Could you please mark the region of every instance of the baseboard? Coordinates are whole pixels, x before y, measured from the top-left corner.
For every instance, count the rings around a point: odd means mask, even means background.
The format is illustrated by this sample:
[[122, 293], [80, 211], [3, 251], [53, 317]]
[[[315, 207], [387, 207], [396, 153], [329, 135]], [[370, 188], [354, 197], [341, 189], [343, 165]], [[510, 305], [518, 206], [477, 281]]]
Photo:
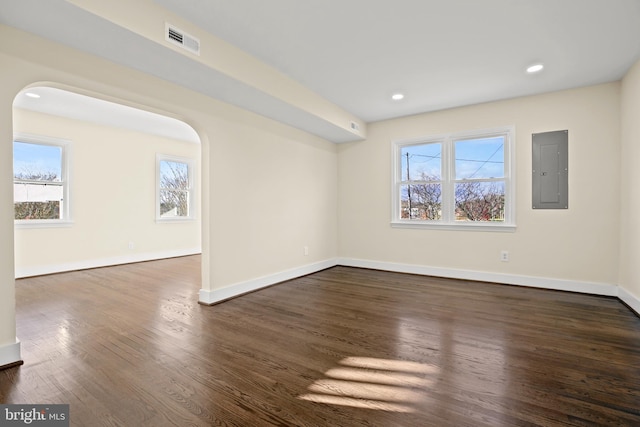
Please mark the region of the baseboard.
[[[220, 289], [209, 291], [201, 289], [199, 295], [199, 302], [206, 305], [212, 305], [268, 286], [316, 272], [338, 265], [431, 276], [498, 283], [556, 290], [617, 297], [633, 310], [640, 315], [640, 298], [620, 287], [609, 284], [566, 280], [543, 277], [516, 275], [468, 270], [452, 269], [419, 265], [376, 261], [348, 258], [335, 258], [239, 283]], [[136, 254], [62, 264], [22, 268], [16, 268], [16, 278], [20, 278], [101, 267], [192, 255], [201, 253], [200, 247], [192, 249]], [[3, 363], [3, 348], [0, 348], [0, 367], [8, 363]], [[16, 361], [20, 358], [19, 343], [17, 343], [18, 353]], [[7, 356], [8, 360], [14, 356]]]
[[15, 343], [3, 346], [0, 346], [0, 370], [7, 369], [16, 366], [22, 365], [24, 363], [21, 359], [21, 352], [20, 341], [17, 339]]
[[320, 262], [306, 265], [300, 267], [261, 277], [222, 288], [209, 291], [201, 289], [199, 295], [199, 302], [204, 305], [213, 305], [239, 296], [288, 280], [314, 273], [337, 265], [337, 259], [331, 259]]
[[632, 310], [640, 317], [640, 298], [628, 291], [622, 287], [618, 287], [618, 298], [628, 306]]
[[[431, 276], [488, 282], [589, 294], [615, 297], [619, 297], [618, 286], [609, 284], [568, 280], [531, 276], [516, 275], [467, 270], [453, 269], [407, 264], [374, 261], [348, 258], [338, 258], [304, 266], [298, 268], [243, 282], [220, 289], [210, 291], [201, 289], [199, 296], [199, 303], [206, 305], [211, 305], [288, 280], [296, 278], [338, 265]], [[627, 292], [626, 299], [621, 299], [635, 310], [640, 304], [639, 300]]]
[[514, 275], [508, 274], [456, 269], [451, 269], [418, 265], [374, 261], [346, 258], [341, 258], [337, 261], [339, 265], [422, 275], [497, 283], [557, 290], [608, 296], [618, 296], [618, 289], [617, 285], [566, 280], [532, 276]]
[[192, 248], [190, 249], [184, 249], [167, 251], [132, 254], [106, 258], [94, 259], [68, 263], [38, 266], [24, 268], [16, 267], [15, 278], [21, 278], [73, 271], [110, 266], [163, 259], [190, 255], [201, 254], [201, 248]]

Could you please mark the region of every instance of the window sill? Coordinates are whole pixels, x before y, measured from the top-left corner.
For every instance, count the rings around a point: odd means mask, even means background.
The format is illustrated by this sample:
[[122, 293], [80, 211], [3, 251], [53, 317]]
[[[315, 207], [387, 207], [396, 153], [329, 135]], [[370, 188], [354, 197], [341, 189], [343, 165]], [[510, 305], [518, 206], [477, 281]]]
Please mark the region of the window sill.
[[14, 225], [15, 229], [32, 229], [55, 228], [67, 228], [73, 226], [74, 222], [67, 220], [15, 220]]
[[391, 228], [421, 229], [442, 230], [467, 231], [494, 232], [516, 232], [516, 225], [502, 224], [501, 225], [482, 223], [453, 223], [439, 223], [423, 221], [391, 221]]
[[196, 221], [196, 218], [192, 217], [172, 217], [168, 218], [156, 218], [156, 223], [180, 223], [191, 222]]

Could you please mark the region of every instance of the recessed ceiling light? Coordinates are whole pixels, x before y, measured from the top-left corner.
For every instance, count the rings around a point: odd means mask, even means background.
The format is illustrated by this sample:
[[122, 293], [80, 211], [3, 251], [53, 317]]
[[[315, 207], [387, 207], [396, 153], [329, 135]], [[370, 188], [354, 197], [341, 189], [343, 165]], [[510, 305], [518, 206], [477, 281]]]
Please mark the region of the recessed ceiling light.
[[396, 101], [402, 100], [404, 97], [405, 96], [401, 93], [395, 93], [397, 94], [393, 94], [391, 98]]
[[535, 73], [539, 72], [543, 70], [544, 66], [543, 64], [536, 64], [529, 66], [526, 71], [531, 74], [531, 73]]
[[37, 99], [41, 97], [40, 95], [32, 92], [27, 92], [26, 91], [25, 96], [35, 99]]

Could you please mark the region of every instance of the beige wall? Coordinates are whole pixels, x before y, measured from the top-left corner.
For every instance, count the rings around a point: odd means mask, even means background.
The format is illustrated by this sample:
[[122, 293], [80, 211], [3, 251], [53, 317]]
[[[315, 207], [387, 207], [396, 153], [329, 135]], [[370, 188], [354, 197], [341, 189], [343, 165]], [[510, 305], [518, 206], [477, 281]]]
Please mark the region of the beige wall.
[[[310, 263], [334, 258], [337, 254], [337, 150], [334, 144], [318, 140], [288, 136], [278, 132], [262, 132], [247, 123], [240, 123], [227, 128], [228, 133], [224, 138], [238, 143], [212, 144], [212, 159], [218, 160], [211, 170], [213, 183], [218, 183], [215, 189], [215, 201], [212, 205], [211, 222], [216, 231], [211, 240], [212, 252], [220, 254], [225, 265], [215, 265], [213, 269], [219, 281], [226, 283], [238, 283], [248, 278], [247, 272], [258, 271], [270, 274]], [[308, 246], [309, 256], [304, 255], [303, 247]]]
[[[15, 94], [11, 85], [0, 84], [0, 237], [0, 286], [0, 348], [10, 348], [16, 344], [14, 265], [14, 255], [13, 240], [14, 232], [13, 219], [14, 213], [12, 208], [13, 202], [13, 171], [11, 145], [7, 138], [11, 138], [12, 118], [12, 105]], [[15, 362], [15, 354], [6, 354], [4, 358], [0, 357], [0, 365]], [[0, 75], [5, 67], [4, 57], [0, 55]]]
[[[70, 141], [71, 160], [69, 164], [72, 226], [66, 227], [44, 228], [19, 228], [15, 230], [15, 265], [17, 277], [59, 271], [182, 254], [196, 253], [200, 251], [200, 215], [197, 211], [195, 220], [165, 223], [155, 221], [156, 185], [156, 153], [192, 159], [195, 163], [196, 191], [200, 186], [200, 144], [162, 138], [157, 136], [24, 110], [15, 108], [13, 116], [14, 132], [61, 139]], [[128, 249], [129, 242], [133, 243], [133, 249]]]
[[640, 160], [640, 61], [627, 74], [622, 82], [622, 146], [621, 187], [621, 220], [622, 224], [621, 233], [620, 268], [620, 286], [633, 295], [640, 303], [640, 274], [637, 263], [640, 258], [640, 225], [636, 213], [640, 211], [640, 169], [637, 164]]
[[[452, 270], [464, 270], [615, 285], [618, 279], [619, 196], [620, 138], [620, 84], [614, 83], [580, 89], [472, 106], [375, 123], [369, 126], [367, 140], [339, 146], [339, 253], [342, 258], [433, 267]], [[516, 125], [516, 213], [517, 231], [513, 233], [402, 229], [391, 228], [391, 145], [394, 140], [461, 131], [498, 127], [506, 125]], [[569, 129], [569, 210], [532, 210], [531, 205], [531, 133]], [[506, 263], [499, 260], [500, 250], [509, 250], [511, 260]]]
[[[11, 105], [16, 94], [27, 85], [53, 82], [57, 86], [147, 109], [181, 119], [189, 124], [199, 133], [202, 143], [202, 211], [203, 290], [212, 290], [337, 257], [337, 146], [324, 140], [152, 77], [0, 25], [0, 121], [0, 161], [2, 165], [0, 187], [0, 226], [2, 254], [0, 261], [0, 347], [15, 343], [12, 186], [11, 182], [12, 132]], [[309, 247], [309, 256], [303, 255], [303, 245]]]
[[[640, 70], [636, 66], [621, 85], [617, 83], [432, 113], [371, 124], [367, 140], [339, 146], [150, 76], [0, 25], [0, 236], [0, 348], [15, 344], [14, 250], [11, 172], [12, 104], [15, 95], [27, 85], [47, 83], [165, 114], [188, 122], [201, 136], [203, 289], [210, 291], [336, 257], [429, 266], [448, 269], [560, 279], [617, 285], [620, 270], [622, 284], [638, 294], [638, 281], [633, 275], [633, 262], [639, 255], [631, 215], [620, 217], [620, 169], [623, 165], [623, 208], [635, 212], [633, 157], [640, 132], [637, 123]], [[394, 229], [390, 227], [391, 141], [440, 133], [505, 126], [516, 125], [517, 232], [509, 233]], [[531, 207], [531, 133], [569, 129], [569, 210], [532, 211]], [[499, 263], [499, 251], [510, 250], [510, 263]], [[621, 158], [621, 99], [623, 119], [623, 162]], [[620, 246], [620, 229], [627, 240]], [[309, 247], [309, 256], [303, 255], [303, 246]], [[619, 270], [619, 252], [624, 256]]]

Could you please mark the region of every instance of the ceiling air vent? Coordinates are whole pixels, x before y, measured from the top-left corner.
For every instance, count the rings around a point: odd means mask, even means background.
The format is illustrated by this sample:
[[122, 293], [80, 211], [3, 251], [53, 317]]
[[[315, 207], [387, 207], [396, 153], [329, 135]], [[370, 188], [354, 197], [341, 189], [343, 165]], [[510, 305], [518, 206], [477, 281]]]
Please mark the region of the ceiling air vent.
[[197, 55], [201, 54], [200, 53], [200, 43], [199, 39], [188, 34], [170, 24], [166, 23], [165, 28], [165, 39], [170, 42], [179, 46]]

